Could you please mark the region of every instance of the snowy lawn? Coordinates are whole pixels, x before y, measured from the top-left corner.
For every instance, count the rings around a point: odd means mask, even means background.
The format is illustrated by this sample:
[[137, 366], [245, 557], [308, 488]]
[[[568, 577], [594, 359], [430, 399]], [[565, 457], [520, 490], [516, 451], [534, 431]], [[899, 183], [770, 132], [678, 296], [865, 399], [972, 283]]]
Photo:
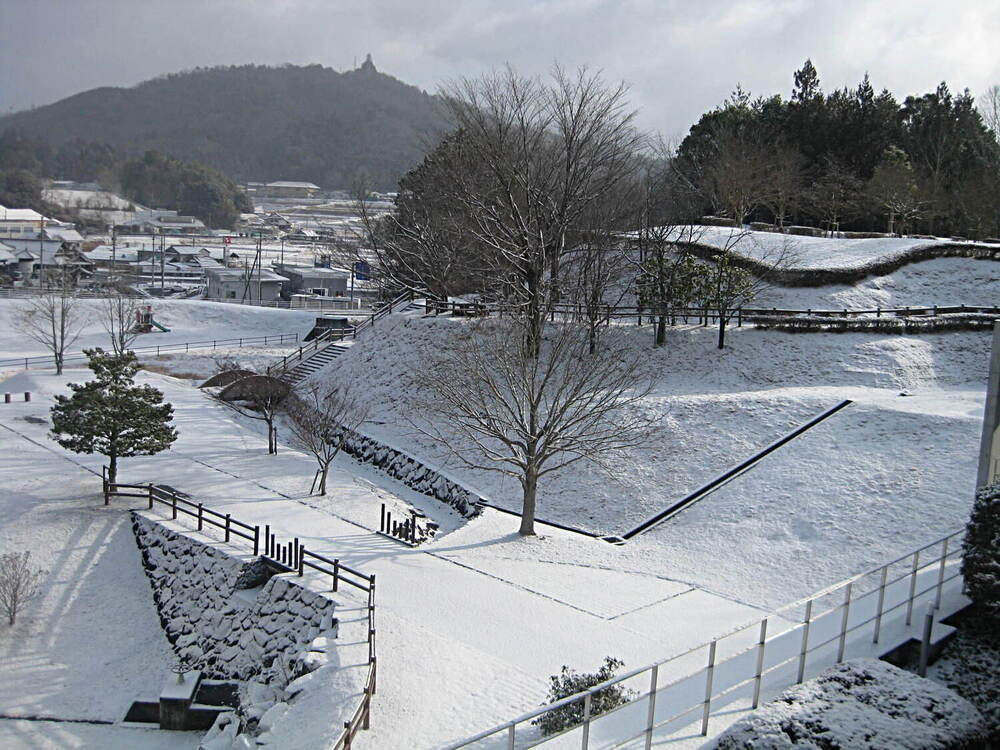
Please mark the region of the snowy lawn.
[[[377, 637], [380, 678], [372, 731], [363, 735], [363, 747], [435, 747], [530, 708], [544, 699], [548, 676], [565, 664], [589, 670], [610, 653], [635, 666], [700, 643], [709, 634], [727, 632], [759, 615], [759, 610], [728, 598], [717, 596], [652, 570], [606, 543], [564, 532], [547, 533], [538, 540], [522, 540], [512, 533], [517, 520], [491, 510], [467, 524], [444, 506], [343, 457], [331, 472], [329, 496], [320, 499], [307, 494], [314, 467], [309, 458], [283, 447], [279, 456], [267, 457], [264, 438], [256, 423], [245, 423], [195, 389], [172, 378], [142, 373], [141, 380], [155, 384], [175, 406], [180, 439], [170, 451], [157, 457], [126, 459], [121, 468], [124, 481], [164, 481], [250, 523], [269, 523], [282, 539], [298, 536], [308, 549], [341, 558], [346, 564], [377, 575]], [[44, 441], [45, 426], [23, 418], [45, 416], [52, 393], [61, 392], [68, 380], [86, 378], [87, 371], [76, 369], [59, 378], [49, 374], [21, 373], [3, 387], [35, 391], [35, 402], [11, 404], [0, 419], [34, 440]], [[442, 535], [434, 542], [414, 551], [374, 533], [381, 502], [417, 504], [442, 523]], [[72, 456], [53, 446], [54, 451], [96, 470], [102, 463], [100, 457]], [[53, 461], [52, 453], [34, 459], [36, 466]]]
[[863, 266], [877, 260], [887, 259], [919, 246], [951, 243], [947, 238], [933, 240], [909, 238], [885, 238], [847, 239], [803, 236], [757, 231], [738, 232], [741, 236], [732, 244], [731, 236], [738, 230], [727, 228], [706, 226], [697, 228], [701, 235], [697, 241], [701, 244], [717, 247], [725, 247], [728, 243], [734, 252], [755, 259], [773, 263], [783, 250], [791, 250], [794, 256], [792, 267], [805, 269], [818, 268], [850, 268]]
[[[160, 626], [127, 515], [115, 508], [104, 508], [94, 475], [5, 429], [0, 429], [0, 545], [2, 552], [30, 550], [32, 563], [46, 570], [39, 598], [25, 609], [14, 626], [0, 625], [0, 713], [5, 717], [29, 717], [120, 722], [134, 699], [155, 699], [174, 659]], [[194, 747], [193, 740], [137, 740], [147, 732], [81, 724], [0, 721], [0, 747], [135, 747]], [[3, 424], [19, 421], [4, 413]]]

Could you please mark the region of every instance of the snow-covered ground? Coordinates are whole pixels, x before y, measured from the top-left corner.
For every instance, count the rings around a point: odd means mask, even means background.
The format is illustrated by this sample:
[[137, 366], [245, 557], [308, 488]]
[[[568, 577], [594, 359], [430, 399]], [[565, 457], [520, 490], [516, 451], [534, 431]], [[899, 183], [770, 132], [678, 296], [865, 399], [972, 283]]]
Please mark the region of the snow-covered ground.
[[[950, 531], [965, 522], [971, 501], [989, 348], [988, 334], [959, 333], [910, 336], [790, 334], [733, 328], [726, 351], [715, 349], [713, 328], [670, 328], [666, 348], [652, 350], [650, 329], [621, 326], [631, 345], [646, 348], [659, 382], [644, 406], [665, 413], [658, 436], [646, 449], [626, 452], [610, 477], [594, 467], [578, 466], [541, 487], [539, 516], [607, 533], [623, 532], [843, 398], [857, 402], [667, 523], [621, 547], [544, 526], [539, 540], [517, 539], [515, 517], [489, 510], [472, 522], [343, 455], [337, 459], [326, 498], [307, 496], [314, 467], [309, 459], [284, 447], [278, 457], [267, 457], [259, 423], [240, 420], [182, 380], [144, 372], [175, 406], [181, 439], [166, 455], [124, 461], [127, 481], [165, 481], [252, 523], [270, 523], [282, 534], [378, 576], [379, 685], [372, 730], [360, 735], [359, 747], [436, 747], [516, 715], [543, 701], [548, 676], [565, 664], [588, 671], [612, 654], [632, 667], [668, 656], [758, 617], [761, 609], [779, 605]], [[516, 485], [457, 467], [406, 427], [415, 390], [412, 379], [426, 353], [447, 346], [448, 334], [471, 321], [394, 316], [367, 333], [321, 375], [363, 383], [376, 420], [364, 430], [440, 465], [505, 508], [519, 507]], [[155, 302], [156, 317], [174, 331], [141, 341], [191, 340], [308, 330], [316, 316], [310, 313], [179, 301]], [[34, 495], [16, 488], [31, 471], [68, 476], [55, 490], [62, 503], [87, 503], [97, 482], [78, 466], [99, 469], [99, 457], [71, 456], [49, 442], [52, 451], [27, 452], [23, 464], [0, 472], [0, 490], [22, 498], [14, 507], [37, 502]], [[88, 373], [76, 367], [62, 378], [36, 371], [15, 373], [2, 390], [34, 392], [33, 402], [0, 406], [0, 423], [44, 444], [46, 426], [23, 418], [44, 419], [52, 396]], [[393, 508], [418, 507], [442, 525], [436, 540], [414, 551], [374, 534], [382, 501]], [[987, 263], [946, 259], [913, 266], [940, 268], [940, 280], [961, 291]], [[891, 287], [895, 295], [922, 293], [927, 284], [902, 270], [867, 295]], [[204, 353], [162, 362], [170, 372], [207, 375], [211, 360]], [[19, 340], [8, 324], [0, 336], [0, 357], [42, 353]], [[20, 456], [25, 438], [0, 429], [0, 455]], [[104, 333], [95, 323], [79, 346], [103, 344]], [[849, 290], [822, 288], [808, 291], [817, 300]], [[0, 301], [0, 322], [9, 322], [11, 302]], [[0, 714], [8, 713], [6, 699], [0, 691]]]
[[[278, 309], [191, 300], [149, 300], [154, 319], [171, 330], [139, 335], [132, 346], [138, 348], [151, 347], [188, 342], [256, 337], [298, 332], [300, 338], [310, 330], [318, 314], [314, 311]], [[25, 301], [14, 299], [1, 299], [0, 304], [0, 327], [5, 332], [0, 337], [0, 359], [37, 356], [49, 354], [42, 345], [19, 334], [16, 325], [17, 310], [25, 306]], [[71, 347], [73, 351], [99, 346], [109, 349], [109, 340], [101, 322], [103, 305], [103, 300], [83, 299], [79, 303], [84, 324], [79, 337]]]
[[[783, 256], [788, 260], [794, 260], [792, 267], [805, 269], [818, 268], [849, 268], [863, 266], [873, 261], [892, 257], [915, 247], [929, 245], [950, 243], [949, 239], [884, 238], [850, 239], [813, 237], [705, 226], [698, 228], [698, 242], [715, 247], [729, 246], [732, 250], [745, 256], [771, 263]], [[732, 238], [738, 234], [735, 243]]]
[[867, 309], [941, 305], [969, 305], [984, 306], [1000, 303], [1000, 262], [959, 258], [938, 258], [904, 266], [888, 275], [867, 278], [855, 285], [835, 285], [813, 288], [773, 286], [764, 292], [753, 306], [772, 307], [788, 309]]

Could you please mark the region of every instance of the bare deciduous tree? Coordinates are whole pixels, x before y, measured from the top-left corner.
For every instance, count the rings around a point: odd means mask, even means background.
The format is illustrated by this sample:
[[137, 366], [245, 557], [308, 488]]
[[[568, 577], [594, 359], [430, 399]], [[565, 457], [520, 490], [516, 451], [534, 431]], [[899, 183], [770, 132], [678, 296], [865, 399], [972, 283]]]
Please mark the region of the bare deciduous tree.
[[287, 426], [291, 445], [310, 454], [317, 460], [319, 477], [318, 494], [325, 495], [329, 466], [341, 449], [349, 433], [358, 429], [368, 416], [368, 408], [361, 404], [350, 385], [340, 387], [312, 384], [301, 392], [291, 395], [284, 403], [283, 410], [288, 418]]
[[0, 554], [0, 608], [8, 618], [9, 625], [14, 625], [19, 612], [38, 592], [40, 582], [45, 572], [32, 566], [30, 562], [30, 551]]
[[101, 322], [110, 339], [112, 351], [119, 356], [129, 350], [139, 334], [138, 325], [138, 316], [144, 307], [138, 298], [115, 291], [102, 302], [101, 313]]
[[617, 450], [641, 443], [655, 420], [634, 405], [648, 393], [652, 383], [643, 374], [641, 355], [603, 336], [595, 353], [590, 355], [586, 328], [571, 323], [550, 325], [537, 352], [516, 321], [485, 320], [455, 336], [416, 378], [422, 394], [416, 406], [429, 419], [413, 423], [414, 428], [436, 442], [469, 468], [501, 473], [516, 479], [522, 488], [521, 535], [533, 535], [539, 479], [584, 459], [603, 466]]
[[524, 334], [537, 349], [550, 303], [559, 299], [560, 263], [585, 213], [613, 192], [635, 172], [635, 155], [645, 141], [633, 125], [634, 113], [627, 105], [625, 84], [607, 86], [600, 76], [582, 69], [571, 75], [556, 66], [548, 83], [519, 75], [510, 68], [474, 79], [463, 79], [446, 87], [442, 94], [453, 127], [461, 131], [464, 157], [455, 164], [475, 164], [475, 169], [454, 169], [443, 182], [448, 198], [463, 209], [469, 230], [493, 265], [491, 272], [500, 295], [515, 306]]
[[245, 417], [264, 422], [268, 433], [268, 454], [277, 454], [277, 446], [275, 421], [282, 404], [289, 392], [289, 386], [276, 378], [262, 374], [246, 374], [248, 375], [223, 388], [218, 392], [211, 395], [213, 399]]
[[65, 354], [77, 339], [86, 321], [78, 299], [74, 295], [74, 290], [68, 274], [62, 273], [49, 279], [56, 282], [36, 296], [32, 296], [21, 303], [15, 315], [15, 326], [24, 335], [42, 345], [52, 354], [57, 374], [62, 374]]

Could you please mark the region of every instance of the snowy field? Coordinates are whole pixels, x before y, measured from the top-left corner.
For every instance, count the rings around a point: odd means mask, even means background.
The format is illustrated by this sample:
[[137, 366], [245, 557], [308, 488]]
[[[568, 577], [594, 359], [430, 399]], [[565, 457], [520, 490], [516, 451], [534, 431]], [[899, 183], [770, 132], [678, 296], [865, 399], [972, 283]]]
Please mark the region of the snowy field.
[[[378, 576], [379, 687], [371, 731], [359, 735], [360, 748], [437, 747], [510, 718], [543, 702], [549, 676], [564, 664], [589, 671], [610, 654], [635, 667], [676, 653], [752, 620], [766, 611], [962, 526], [971, 505], [990, 339], [984, 332], [882, 337], [869, 334], [791, 334], [734, 328], [722, 353], [714, 347], [715, 330], [690, 326], [669, 329], [667, 347], [653, 350], [649, 327], [622, 326], [630, 345], [647, 349], [658, 383], [643, 407], [663, 412], [663, 424], [649, 447], [624, 454], [611, 475], [584, 465], [541, 485], [538, 516], [605, 533], [622, 533], [845, 397], [855, 403], [671, 520], [621, 547], [543, 526], [540, 539], [517, 539], [515, 517], [490, 510], [472, 522], [343, 455], [336, 460], [327, 497], [308, 496], [314, 464], [283, 444], [277, 457], [267, 457], [260, 423], [239, 419], [191, 385], [215, 366], [210, 353], [173, 354], [151, 363], [159, 372], [140, 374], [174, 403], [180, 439], [167, 454], [123, 461], [124, 481], [165, 481], [251, 523], [271, 523], [279, 532]], [[91, 621], [62, 615], [73, 594], [46, 578], [47, 594], [19, 637], [0, 624], [0, 668], [22, 670], [0, 690], [0, 714], [119, 720], [118, 705], [161, 679], [157, 658], [169, 659], [123, 510], [104, 509], [96, 495], [101, 458], [68, 454], [46, 440], [44, 421], [53, 395], [88, 373], [77, 366], [60, 378], [42, 371], [7, 371], [3, 391], [33, 391], [34, 401], [0, 406], [0, 507], [2, 548], [46, 538], [50, 557], [80, 563], [106, 547], [85, 578], [98, 591], [122, 568], [124, 610], [144, 639], [133, 655], [112, 667], [120, 688], [83, 699], [76, 688], [106, 668], [99, 659], [72, 651]], [[468, 320], [391, 316], [320, 373], [320, 377], [361, 382], [375, 415], [365, 431], [435, 463], [505, 508], [519, 507], [516, 485], [458, 467], [406, 427], [416, 392], [412, 374]], [[154, 302], [155, 316], [173, 331], [141, 337], [140, 344], [308, 331], [314, 313], [181, 301]], [[892, 304], [927, 293], [955, 293], [976, 288], [996, 299], [997, 283], [985, 262], [941, 258], [851, 287], [798, 290], [795, 305], [821, 307], [824, 300], [892, 298]], [[128, 747], [131, 728], [0, 721], [0, 747]], [[442, 526], [437, 539], [413, 551], [374, 534], [383, 501], [395, 512], [418, 507]], [[19, 340], [9, 324], [14, 301], [0, 301], [0, 357], [43, 353]], [[49, 690], [40, 676], [50, 663], [67, 672], [67, 690]], [[76, 348], [106, 343], [99, 325], [92, 321]], [[262, 363], [282, 352], [270, 348], [242, 354]], [[45, 634], [56, 626], [65, 629], [65, 648]], [[46, 484], [58, 465], [59, 484]], [[160, 747], [141, 739], [133, 747]]]
[[712, 227], [706, 226], [697, 228], [700, 235], [697, 241], [702, 244], [717, 247], [725, 247], [728, 243], [731, 249], [744, 256], [772, 263], [784, 254], [794, 268], [853, 268], [863, 266], [874, 261], [890, 258], [918, 246], [952, 243], [947, 237], [934, 240], [909, 238], [883, 238], [851, 239], [829, 238], [789, 235], [772, 232], [746, 231], [732, 244], [731, 236], [738, 230], [722, 227]]
[[[315, 311], [277, 309], [190, 300], [150, 300], [154, 319], [171, 330], [139, 335], [132, 346], [137, 348], [158, 346], [197, 341], [205, 341], [295, 333], [304, 336], [311, 328], [317, 316]], [[7, 333], [0, 335], [0, 360], [9, 358], [39, 356], [49, 354], [41, 344], [18, 335], [15, 323], [17, 310], [25, 305], [24, 301], [13, 299], [1, 299], [0, 304], [0, 328]], [[108, 337], [101, 323], [103, 300], [83, 299], [79, 303], [85, 324], [71, 350], [77, 351], [96, 346], [109, 347]]]

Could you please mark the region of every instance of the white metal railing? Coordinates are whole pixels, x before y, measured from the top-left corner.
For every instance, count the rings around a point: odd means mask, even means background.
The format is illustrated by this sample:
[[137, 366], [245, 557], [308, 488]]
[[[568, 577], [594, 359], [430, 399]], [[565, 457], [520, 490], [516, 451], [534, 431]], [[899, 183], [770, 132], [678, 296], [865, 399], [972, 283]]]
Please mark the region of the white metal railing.
[[[927, 605], [940, 614], [943, 601], [954, 604], [961, 591], [960, 557], [962, 530], [957, 530], [901, 557], [816, 592], [712, 640], [658, 662], [621, 674], [588, 690], [541, 707], [447, 747], [451, 750], [462, 748], [527, 748], [549, 743], [554, 747], [607, 748], [626, 746], [651, 748], [654, 737], [661, 738], [700, 722], [700, 734], [707, 737], [712, 714], [743, 701], [742, 708], [758, 708], [765, 683], [769, 692], [780, 690], [850, 656], [884, 653], [913, 638], [914, 611]], [[544, 737], [533, 724], [543, 715], [581, 702], [583, 720], [560, 733]], [[634, 690], [635, 698], [601, 715], [592, 715], [589, 709], [596, 693], [614, 686]]]

